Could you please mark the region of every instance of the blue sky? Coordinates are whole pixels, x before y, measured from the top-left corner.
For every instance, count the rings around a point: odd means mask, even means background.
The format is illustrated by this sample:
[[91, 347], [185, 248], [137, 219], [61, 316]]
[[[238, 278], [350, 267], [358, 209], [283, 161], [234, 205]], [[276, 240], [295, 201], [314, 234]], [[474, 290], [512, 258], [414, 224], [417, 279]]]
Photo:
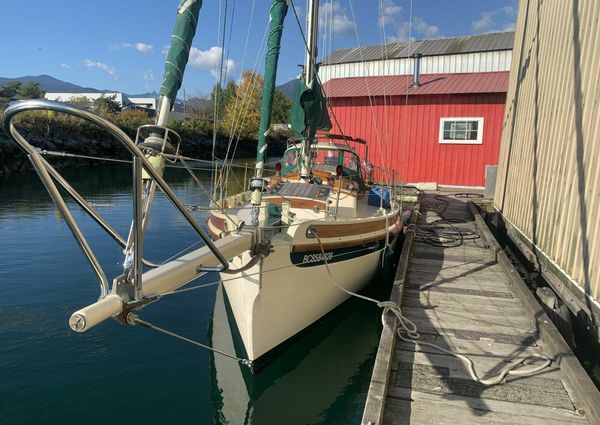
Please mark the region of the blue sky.
[[[0, 77], [47, 74], [83, 86], [134, 93], [159, 90], [166, 48], [174, 22], [178, 0], [106, 0], [98, 1], [52, 0], [3, 0], [3, 41], [0, 45]], [[321, 55], [338, 48], [407, 39], [410, 0], [321, 0], [321, 27], [325, 34], [321, 39]], [[517, 0], [413, 0], [412, 38], [419, 39], [475, 34], [512, 29], [516, 20]], [[238, 79], [242, 70], [254, 68], [258, 57], [258, 69], [263, 72], [263, 60], [258, 54], [268, 21], [269, 0], [229, 0], [226, 47], [228, 78]], [[215, 81], [214, 75], [220, 56], [218, 31], [219, 9], [223, 9], [224, 0], [204, 0], [190, 62], [185, 74], [184, 87], [188, 95], [207, 95]], [[283, 38], [278, 83], [287, 82], [299, 73], [298, 64], [303, 63], [303, 43], [291, 9], [288, 14]], [[294, 0], [302, 22], [306, 0]]]

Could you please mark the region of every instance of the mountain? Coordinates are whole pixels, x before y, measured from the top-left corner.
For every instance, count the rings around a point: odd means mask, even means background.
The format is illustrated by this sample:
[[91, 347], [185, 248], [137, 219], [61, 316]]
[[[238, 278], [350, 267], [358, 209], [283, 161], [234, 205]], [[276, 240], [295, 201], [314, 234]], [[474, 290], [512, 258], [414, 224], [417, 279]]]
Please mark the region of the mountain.
[[299, 80], [298, 79], [294, 79], [286, 83], [276, 87], [277, 90], [281, 90], [285, 95], [288, 99], [293, 99], [294, 96], [296, 91]]
[[105, 90], [100, 90], [93, 88], [84, 87], [60, 80], [48, 75], [41, 75], [37, 76], [26, 76], [14, 78], [10, 78], [0, 77], [0, 88], [13, 81], [17, 81], [24, 83], [32, 81], [33, 82], [39, 83], [42, 89], [47, 92], [51, 92], [70, 93], [79, 92], [98, 93], [107, 91]]
[[126, 94], [126, 96], [130, 98], [134, 97], [134, 98], [138, 97], [147, 98], [157, 98], [161, 95], [155, 91], [151, 91], [153, 92], [149, 92], [138, 94]]
[[[60, 80], [49, 75], [44, 74], [37, 76], [27, 76], [12, 78], [0, 77], [0, 87], [4, 86], [10, 82], [17, 81], [24, 83], [31, 81], [39, 83], [42, 89], [47, 92], [70, 93], [91, 93], [114, 92], [118, 92], [115, 90], [101, 90], [88, 87], [84, 87], [64, 81]], [[286, 83], [278, 86], [275, 89], [281, 90], [287, 98], [293, 99], [298, 83], [298, 79], [294, 79]], [[154, 91], [140, 94], [125, 94], [129, 97], [157, 97], [160, 95]]]
[[[0, 77], [0, 87], [2, 87], [13, 81], [18, 81], [22, 83], [30, 82], [30, 81], [38, 83], [45, 92], [56, 93], [94, 93], [119, 92], [116, 90], [101, 90], [89, 87], [84, 87], [55, 78], [49, 75], [44, 74], [37, 76], [27, 76], [12, 78]], [[154, 91], [140, 94], [125, 94], [129, 97], [157, 97], [160, 95]]]

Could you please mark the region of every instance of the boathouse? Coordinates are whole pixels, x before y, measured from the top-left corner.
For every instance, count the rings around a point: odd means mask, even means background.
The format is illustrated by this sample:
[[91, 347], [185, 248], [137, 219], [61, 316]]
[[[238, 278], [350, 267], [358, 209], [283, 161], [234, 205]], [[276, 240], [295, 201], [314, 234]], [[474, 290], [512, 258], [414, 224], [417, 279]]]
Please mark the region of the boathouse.
[[395, 176], [375, 176], [387, 180], [392, 179], [408, 183], [434, 182], [440, 185], [467, 187], [485, 187], [486, 166], [497, 166], [503, 120], [514, 33], [504, 32], [483, 35], [398, 43], [339, 50], [324, 59], [319, 71], [331, 105], [334, 131], [368, 140], [367, 146], [356, 146], [357, 150], [377, 167], [395, 169]]
[[[600, 34], [598, 27], [600, 16], [600, 3], [592, 0], [573, 1], [521, 2], [516, 29], [514, 57], [510, 78], [505, 123], [502, 139], [494, 206], [501, 220], [499, 224], [536, 273], [542, 276], [557, 296], [545, 297], [549, 308], [558, 311], [563, 303], [595, 338], [600, 341], [600, 169], [600, 81], [598, 77]], [[569, 320], [568, 315], [562, 314], [563, 320]]]

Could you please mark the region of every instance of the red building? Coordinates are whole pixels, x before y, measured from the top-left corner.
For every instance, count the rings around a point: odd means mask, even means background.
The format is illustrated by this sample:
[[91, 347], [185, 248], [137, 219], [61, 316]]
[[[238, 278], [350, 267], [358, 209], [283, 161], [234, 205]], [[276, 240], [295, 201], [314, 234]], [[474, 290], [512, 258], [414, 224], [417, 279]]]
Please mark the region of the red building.
[[360, 77], [329, 80], [324, 86], [331, 103], [333, 114], [334, 131], [368, 140], [368, 147], [356, 146], [357, 150], [376, 166], [395, 170], [400, 181], [413, 183], [422, 182], [436, 182], [443, 185], [466, 186], [485, 186], [485, 165], [497, 165], [500, 144], [508, 78], [508, 72], [457, 74], [433, 74], [421, 76], [421, 87], [411, 88], [412, 76]]
[[[393, 59], [379, 60], [382, 64], [388, 63], [387, 72], [378, 72], [386, 75], [372, 76], [368, 69], [361, 76], [360, 68], [386, 69], [383, 65], [376, 66], [363, 61], [359, 63], [335, 63], [336, 53], [325, 61], [324, 88], [332, 106], [333, 131], [368, 140], [367, 146], [355, 146], [357, 150], [376, 166], [394, 170], [395, 180], [407, 183], [434, 182], [442, 185], [480, 187], [485, 186], [485, 165], [497, 165], [508, 82], [508, 71], [501, 71], [509, 65], [511, 52], [499, 49], [497, 40], [502, 40], [505, 47], [512, 44], [511, 32], [481, 36], [462, 37], [461, 51], [456, 52], [457, 38], [416, 42], [413, 51], [429, 53], [429, 57], [423, 56], [421, 64], [422, 71], [449, 70], [445, 73], [425, 73], [415, 76], [405, 71], [415, 69], [414, 60], [406, 57], [400, 51], [397, 69], [405, 75], [393, 75]], [[492, 58], [499, 53], [505, 55], [503, 64]], [[466, 52], [464, 39], [476, 46]], [[413, 85], [415, 77], [421, 83], [418, 87]], [[392, 176], [375, 176], [390, 181]], [[478, 66], [468, 64], [469, 60]]]

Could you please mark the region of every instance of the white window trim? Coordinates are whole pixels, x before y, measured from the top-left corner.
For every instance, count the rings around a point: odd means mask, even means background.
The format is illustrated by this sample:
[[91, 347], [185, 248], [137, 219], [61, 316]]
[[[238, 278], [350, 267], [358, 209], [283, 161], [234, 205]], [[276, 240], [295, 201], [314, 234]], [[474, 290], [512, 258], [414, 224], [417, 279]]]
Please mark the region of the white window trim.
[[[482, 117], [441, 117], [439, 127], [439, 144], [482, 144], [483, 140], [484, 118]], [[462, 140], [444, 139], [443, 135], [444, 123], [448, 121], [478, 121], [477, 140]]]

